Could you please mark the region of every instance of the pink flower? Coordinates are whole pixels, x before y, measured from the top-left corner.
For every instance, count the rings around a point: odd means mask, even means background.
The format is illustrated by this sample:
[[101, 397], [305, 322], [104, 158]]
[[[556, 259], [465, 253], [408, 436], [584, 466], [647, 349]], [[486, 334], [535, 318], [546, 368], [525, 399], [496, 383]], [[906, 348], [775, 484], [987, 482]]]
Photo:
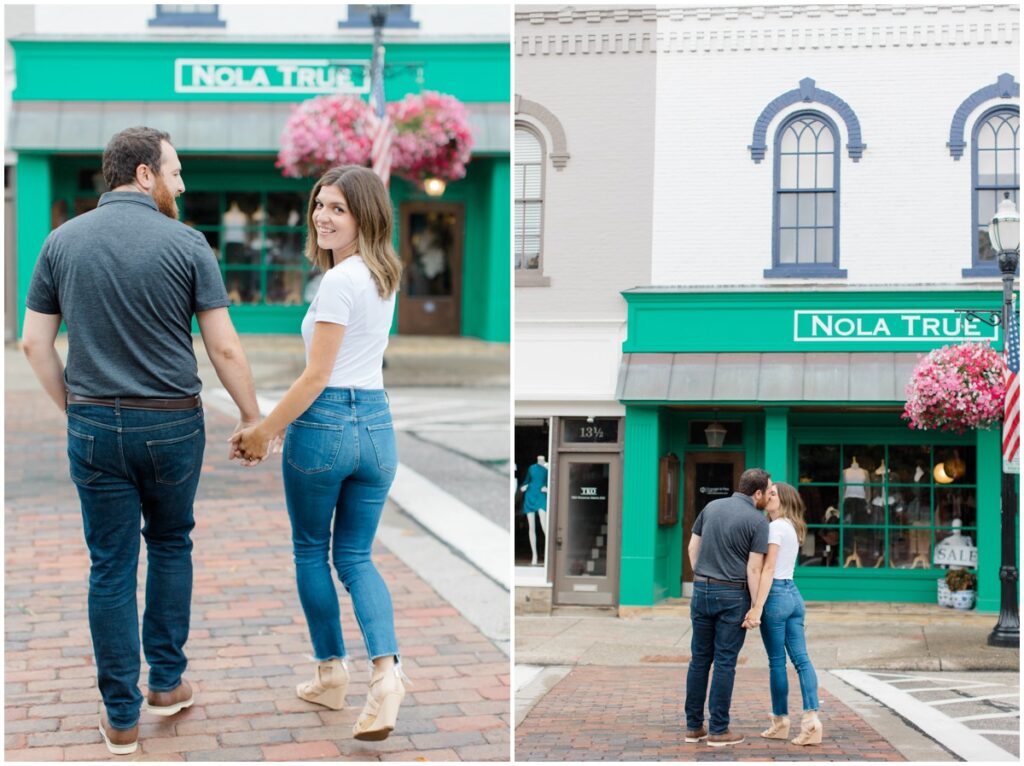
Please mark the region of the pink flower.
[[917, 364], [906, 388], [907, 401], [902, 416], [912, 428], [949, 430], [961, 433], [970, 428], [989, 429], [1001, 419], [1005, 393], [1004, 364], [1000, 355], [987, 344], [966, 343], [946, 346], [932, 351]]

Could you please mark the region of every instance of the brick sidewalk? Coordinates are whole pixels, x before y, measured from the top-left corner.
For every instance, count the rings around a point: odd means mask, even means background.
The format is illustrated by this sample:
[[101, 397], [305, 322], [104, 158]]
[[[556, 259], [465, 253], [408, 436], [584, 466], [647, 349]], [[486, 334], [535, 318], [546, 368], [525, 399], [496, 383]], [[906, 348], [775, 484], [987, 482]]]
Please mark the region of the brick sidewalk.
[[[818, 686], [824, 737], [822, 746], [795, 747], [787, 741], [763, 739], [757, 734], [767, 726], [770, 707], [767, 671], [743, 668], [737, 669], [730, 728], [746, 738], [740, 745], [720, 748], [684, 743], [685, 717], [683, 712], [686, 667], [652, 668], [577, 666], [539, 701], [516, 730], [516, 761], [646, 761], [650, 760], [697, 761], [901, 761], [906, 760], [848, 707]], [[800, 694], [795, 675], [790, 676], [790, 711], [800, 711]], [[800, 712], [795, 713], [792, 737], [796, 734]]]
[[[195, 511], [193, 608], [186, 677], [198, 688], [196, 705], [170, 720], [142, 713], [139, 751], [125, 760], [508, 760], [510, 716], [509, 659], [386, 549], [378, 545], [373, 556], [391, 590], [404, 666], [412, 682], [394, 734], [382, 743], [362, 743], [351, 738], [351, 726], [363, 704], [369, 674], [363, 645], [347, 594], [339, 584], [345, 635], [353, 677], [344, 711], [332, 711], [295, 698], [294, 685], [312, 676], [308, 635], [296, 592], [288, 522], [277, 463], [244, 470], [226, 459], [226, 441], [234, 423], [215, 411], [207, 410], [207, 451]], [[5, 753], [7, 760], [111, 760], [96, 728], [100, 707], [86, 613], [88, 563], [77, 496], [68, 475], [63, 418], [42, 393], [7, 392], [6, 401], [6, 602]], [[139, 576], [140, 613], [145, 579], [145, 555]], [[143, 660], [142, 685], [148, 675]]]

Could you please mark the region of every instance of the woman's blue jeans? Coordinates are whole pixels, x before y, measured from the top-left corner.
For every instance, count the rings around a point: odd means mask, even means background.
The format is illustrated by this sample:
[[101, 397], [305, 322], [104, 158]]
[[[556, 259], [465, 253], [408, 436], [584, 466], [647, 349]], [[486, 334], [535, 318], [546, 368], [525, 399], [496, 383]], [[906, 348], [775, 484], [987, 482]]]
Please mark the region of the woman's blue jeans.
[[284, 490], [291, 523], [298, 592], [307, 621], [315, 657], [319, 661], [347, 657], [341, 630], [339, 600], [328, 563], [330, 555], [339, 578], [350, 595], [370, 660], [398, 653], [390, 593], [371, 559], [372, 544], [397, 465], [395, 437], [386, 393], [382, 390], [327, 388], [286, 430], [283, 459]]
[[805, 628], [805, 607], [804, 602], [793, 580], [783, 580], [775, 579], [772, 584], [762, 615], [760, 630], [769, 661], [769, 676], [773, 716], [788, 715], [788, 680], [786, 668], [786, 656], [787, 652], [798, 673], [804, 711], [818, 710], [817, 678], [806, 649]]

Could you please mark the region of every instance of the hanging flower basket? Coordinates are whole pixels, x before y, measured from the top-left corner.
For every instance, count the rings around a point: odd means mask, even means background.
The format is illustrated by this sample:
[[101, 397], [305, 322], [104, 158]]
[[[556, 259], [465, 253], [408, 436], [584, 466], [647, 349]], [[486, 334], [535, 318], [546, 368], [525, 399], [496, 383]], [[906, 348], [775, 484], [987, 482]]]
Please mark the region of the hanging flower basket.
[[1004, 373], [1005, 367], [1000, 355], [987, 344], [977, 343], [964, 343], [955, 345], [948, 345], [932, 351], [918, 363], [905, 390], [907, 400], [902, 417], [908, 421], [911, 428], [926, 430], [944, 430], [962, 433], [969, 429], [988, 429], [1001, 420], [1005, 390]]
[[439, 177], [448, 181], [458, 180], [465, 176], [473, 142], [466, 106], [454, 97], [434, 92], [424, 92], [417, 95], [408, 95], [400, 101], [387, 104], [387, 110], [395, 131], [392, 150], [392, 172], [419, 185], [428, 177]]
[[286, 124], [281, 136], [281, 146], [276, 164], [287, 177], [309, 177], [318, 176], [332, 167], [345, 164], [366, 165], [370, 158], [372, 139], [368, 131], [373, 118], [368, 103], [355, 96], [321, 96], [304, 101], [294, 109]]

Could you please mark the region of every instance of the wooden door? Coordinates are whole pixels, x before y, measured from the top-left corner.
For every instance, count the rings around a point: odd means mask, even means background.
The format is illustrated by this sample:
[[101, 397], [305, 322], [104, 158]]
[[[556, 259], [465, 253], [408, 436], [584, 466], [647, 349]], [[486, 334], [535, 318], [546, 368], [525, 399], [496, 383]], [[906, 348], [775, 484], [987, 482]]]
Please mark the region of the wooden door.
[[464, 206], [458, 203], [416, 201], [403, 203], [400, 207], [400, 254], [403, 264], [403, 286], [399, 296], [399, 332], [403, 334], [442, 335], [459, 335], [461, 331], [461, 298], [464, 228]]

